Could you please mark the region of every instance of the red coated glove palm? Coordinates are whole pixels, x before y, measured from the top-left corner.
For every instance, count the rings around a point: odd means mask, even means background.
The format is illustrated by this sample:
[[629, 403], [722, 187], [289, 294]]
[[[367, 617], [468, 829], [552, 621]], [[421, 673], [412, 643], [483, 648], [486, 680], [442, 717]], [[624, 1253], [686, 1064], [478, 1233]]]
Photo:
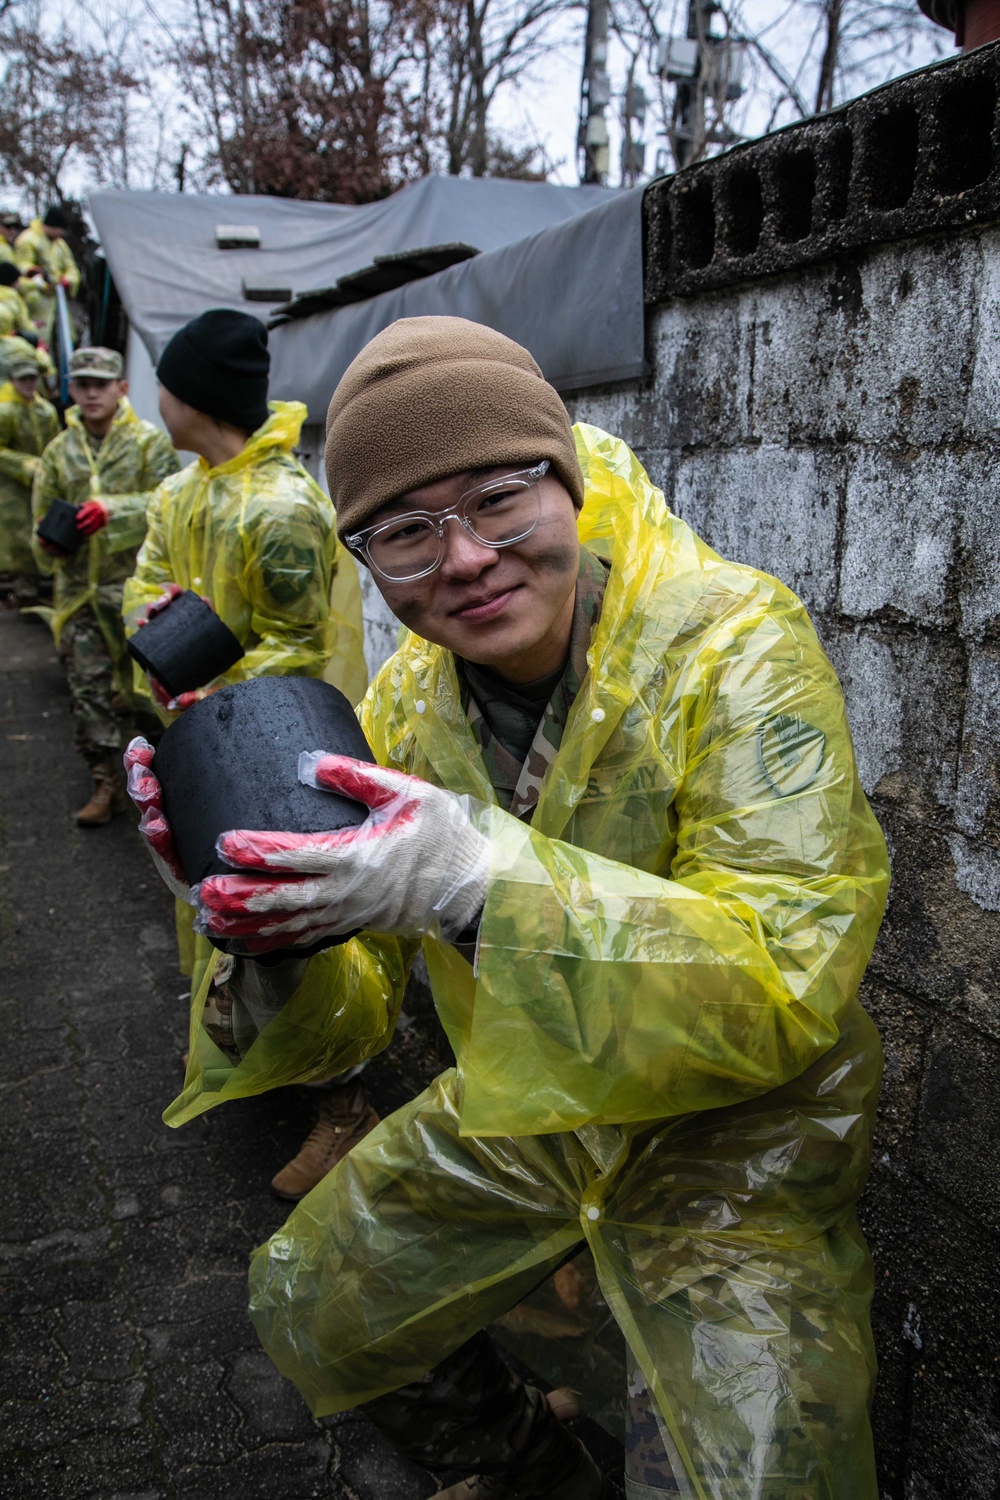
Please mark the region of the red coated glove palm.
[[449, 940], [462, 932], [484, 904], [489, 842], [472, 824], [468, 800], [409, 775], [345, 757], [314, 752], [300, 756], [299, 780], [365, 803], [371, 811], [363, 826], [338, 832], [308, 834], [239, 830], [221, 834], [216, 847], [221, 858], [237, 868], [261, 873], [213, 876], [194, 888], [201, 930], [212, 936], [241, 940], [247, 954], [305, 945], [360, 929], [406, 934], [424, 934], [439, 920], [442, 936]]
[[108, 523], [110, 516], [110, 511], [107, 505], [97, 499], [92, 499], [79, 506], [76, 517], [76, 529], [86, 536], [94, 535]]
[[159, 873], [174, 895], [189, 901], [190, 891], [174, 845], [173, 835], [163, 810], [161, 786], [152, 768], [155, 753], [152, 745], [142, 737], [136, 737], [129, 744], [123, 758], [129, 795], [141, 814], [139, 831]]

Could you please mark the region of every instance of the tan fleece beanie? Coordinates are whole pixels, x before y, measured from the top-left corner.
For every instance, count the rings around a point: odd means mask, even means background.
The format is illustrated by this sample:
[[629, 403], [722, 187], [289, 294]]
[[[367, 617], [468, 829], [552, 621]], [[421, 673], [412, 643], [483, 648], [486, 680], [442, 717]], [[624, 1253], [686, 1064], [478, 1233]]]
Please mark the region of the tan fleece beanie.
[[350, 364], [333, 395], [327, 416], [325, 461], [330, 493], [337, 511], [339, 536], [362, 529], [381, 506], [413, 489], [460, 472], [505, 464], [530, 464], [547, 458], [578, 508], [583, 504], [584, 485], [568, 415], [555, 389], [547, 383], [532, 356], [518, 344], [488, 327], [457, 317], [429, 316], [398, 320], [374, 338]]

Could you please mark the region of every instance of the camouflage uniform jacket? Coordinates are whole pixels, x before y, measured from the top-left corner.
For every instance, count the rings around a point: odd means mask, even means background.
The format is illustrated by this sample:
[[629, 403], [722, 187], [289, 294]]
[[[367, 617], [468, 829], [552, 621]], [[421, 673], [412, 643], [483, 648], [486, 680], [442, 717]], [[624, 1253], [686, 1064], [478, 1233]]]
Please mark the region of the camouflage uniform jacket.
[[77, 506], [91, 498], [100, 498], [110, 511], [110, 522], [83, 544], [71, 558], [54, 560], [33, 543], [40, 570], [55, 576], [54, 606], [51, 622], [57, 641], [67, 620], [86, 604], [92, 608], [113, 659], [119, 663], [124, 655], [124, 632], [120, 617], [122, 586], [133, 570], [136, 553], [146, 533], [146, 508], [152, 491], [179, 467], [177, 455], [163, 431], [137, 417], [124, 397], [108, 432], [96, 448], [84, 426], [78, 408], [67, 411], [67, 428], [45, 448], [34, 482], [31, 507], [36, 522], [57, 497]]
[[31, 546], [31, 488], [39, 457], [59, 431], [59, 421], [54, 407], [40, 396], [26, 401], [9, 382], [0, 386], [0, 571], [29, 575], [37, 572]]
[[500, 806], [522, 820], [529, 817], [534, 810], [545, 774], [558, 752], [569, 713], [589, 669], [588, 656], [592, 632], [600, 615], [607, 579], [607, 566], [586, 548], [582, 548], [568, 658], [563, 671], [542, 714], [523, 763], [504, 746], [491, 727], [491, 706], [483, 690], [487, 683], [476, 670], [457, 660], [462, 701]]

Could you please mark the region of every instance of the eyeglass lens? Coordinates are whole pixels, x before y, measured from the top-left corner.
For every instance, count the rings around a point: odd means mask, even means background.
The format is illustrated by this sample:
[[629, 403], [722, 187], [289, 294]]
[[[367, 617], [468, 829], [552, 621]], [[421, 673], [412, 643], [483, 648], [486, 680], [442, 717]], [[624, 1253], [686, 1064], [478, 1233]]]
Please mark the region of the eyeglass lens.
[[[540, 503], [537, 482], [512, 479], [494, 489], [470, 494], [460, 508], [471, 532], [486, 545], [497, 548], [512, 544], [528, 535], [537, 523]], [[443, 554], [445, 543], [436, 526], [429, 521], [415, 516], [400, 516], [398, 524], [391, 525], [370, 538], [368, 550], [371, 561], [386, 576], [399, 582], [433, 570]]]

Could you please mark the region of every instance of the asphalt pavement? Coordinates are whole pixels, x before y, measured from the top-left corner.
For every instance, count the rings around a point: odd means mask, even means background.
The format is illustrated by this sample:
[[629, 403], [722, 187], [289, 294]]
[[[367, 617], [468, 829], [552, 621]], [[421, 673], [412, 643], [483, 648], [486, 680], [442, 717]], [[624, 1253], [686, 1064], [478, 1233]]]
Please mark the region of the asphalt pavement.
[[[0, 1496], [29, 1500], [426, 1500], [437, 1481], [396, 1456], [360, 1412], [317, 1421], [260, 1348], [246, 1312], [246, 1268], [251, 1251], [281, 1225], [287, 1210], [269, 1191], [270, 1177], [297, 1149], [311, 1123], [307, 1090], [290, 1089], [219, 1108], [177, 1131], [163, 1125], [160, 1114], [179, 1088], [189, 1006], [176, 965], [172, 904], [141, 847], [131, 812], [98, 829], [79, 830], [72, 814], [88, 798], [89, 772], [73, 751], [67, 689], [48, 631], [43, 623], [0, 609], [0, 1183]], [[383, 1115], [413, 1096], [448, 1062], [447, 1046], [426, 993], [411, 985], [394, 1043], [368, 1070], [369, 1090]], [[612, 1477], [611, 1496], [620, 1496], [620, 1448], [587, 1421], [575, 1425]]]
[[187, 1009], [175, 960], [171, 903], [141, 848], [131, 813], [96, 831], [77, 829], [72, 813], [88, 797], [88, 771], [72, 750], [67, 692], [46, 627], [0, 611], [0, 1126], [3, 1154], [0, 1218], [0, 1494], [16, 1500], [248, 1500], [252, 1497], [420, 1500], [436, 1487], [425, 1475], [396, 1458], [361, 1414], [314, 1422], [297, 1393], [264, 1356], [246, 1314], [246, 1267], [250, 1252], [282, 1223], [286, 1211], [268, 1190], [269, 1178], [296, 1148], [309, 1125], [308, 1103], [295, 1089], [228, 1106], [175, 1132], [162, 1124], [160, 1114], [179, 1086]]

